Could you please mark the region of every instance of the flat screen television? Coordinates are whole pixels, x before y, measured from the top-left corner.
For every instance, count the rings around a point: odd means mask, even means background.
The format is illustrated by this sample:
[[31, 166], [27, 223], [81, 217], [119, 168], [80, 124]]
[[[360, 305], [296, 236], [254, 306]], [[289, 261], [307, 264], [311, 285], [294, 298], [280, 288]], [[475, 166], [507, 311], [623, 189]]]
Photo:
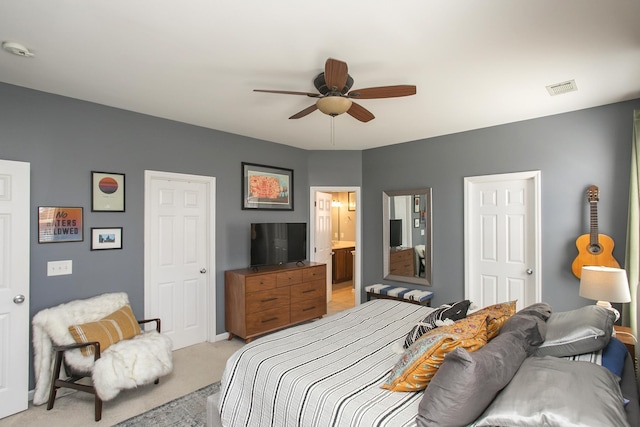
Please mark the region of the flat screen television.
[[402, 219], [391, 219], [390, 222], [389, 233], [390, 231], [389, 242], [389, 247], [397, 247], [402, 246]]
[[297, 262], [306, 260], [306, 248], [307, 244], [306, 235], [307, 223], [251, 223], [251, 246], [250, 264], [252, 267], [268, 265], [274, 265], [292, 262]]

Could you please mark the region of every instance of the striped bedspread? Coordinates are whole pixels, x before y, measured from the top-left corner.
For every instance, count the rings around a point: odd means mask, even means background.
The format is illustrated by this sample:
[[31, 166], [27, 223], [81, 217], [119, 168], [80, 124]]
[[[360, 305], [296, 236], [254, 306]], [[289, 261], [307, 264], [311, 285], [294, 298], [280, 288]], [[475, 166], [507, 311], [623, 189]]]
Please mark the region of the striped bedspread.
[[392, 300], [378, 299], [322, 319], [294, 327], [259, 338], [240, 349], [228, 360], [222, 379], [219, 408], [223, 427], [248, 426], [302, 426], [306, 427], [353, 426], [369, 427], [378, 426], [416, 426], [415, 419], [422, 392], [393, 392], [381, 389], [380, 386], [399, 357], [391, 348], [404, 340], [409, 330], [433, 308]]

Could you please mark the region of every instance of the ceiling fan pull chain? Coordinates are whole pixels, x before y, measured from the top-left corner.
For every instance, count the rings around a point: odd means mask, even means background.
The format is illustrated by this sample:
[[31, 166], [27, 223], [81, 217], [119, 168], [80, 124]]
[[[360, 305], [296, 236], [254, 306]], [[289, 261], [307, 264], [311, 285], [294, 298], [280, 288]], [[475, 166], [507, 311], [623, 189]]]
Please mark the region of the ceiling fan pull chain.
[[335, 146], [335, 118], [333, 115], [331, 118], [331, 138], [332, 146]]

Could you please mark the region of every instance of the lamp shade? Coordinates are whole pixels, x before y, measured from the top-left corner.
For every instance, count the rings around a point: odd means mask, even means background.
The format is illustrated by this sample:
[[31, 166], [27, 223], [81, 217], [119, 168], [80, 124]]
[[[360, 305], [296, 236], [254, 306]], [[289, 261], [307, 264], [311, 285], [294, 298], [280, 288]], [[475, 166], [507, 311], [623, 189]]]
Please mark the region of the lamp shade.
[[332, 116], [336, 116], [342, 114], [346, 112], [351, 108], [352, 102], [349, 98], [341, 96], [327, 96], [321, 98], [317, 100], [316, 105], [319, 110], [325, 114]]
[[620, 303], [630, 302], [631, 298], [626, 271], [623, 269], [600, 266], [583, 266], [582, 271], [580, 285], [579, 295], [586, 298], [599, 301], [604, 301]]

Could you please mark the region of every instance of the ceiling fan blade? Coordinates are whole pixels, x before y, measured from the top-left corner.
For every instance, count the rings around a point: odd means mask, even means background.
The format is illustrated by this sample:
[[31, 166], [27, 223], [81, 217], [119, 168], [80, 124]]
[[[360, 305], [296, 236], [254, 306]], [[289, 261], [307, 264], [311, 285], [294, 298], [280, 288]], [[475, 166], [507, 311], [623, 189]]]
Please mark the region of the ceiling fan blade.
[[408, 96], [416, 94], [416, 86], [412, 85], [396, 85], [394, 86], [375, 87], [353, 90], [349, 92], [348, 96], [352, 98], [361, 99], [370, 99], [387, 98]]
[[265, 90], [255, 89], [252, 91], [257, 92], [272, 93], [279, 94], [300, 95], [304, 95], [310, 97], [318, 97], [322, 96], [318, 93], [301, 92], [291, 91], [269, 90]]
[[290, 117], [288, 118], [291, 119], [298, 119], [303, 117], [317, 110], [317, 106], [314, 104], [297, 113]]
[[369, 111], [355, 102], [353, 102], [350, 108], [347, 113], [358, 120], [365, 123], [375, 118], [375, 116]]
[[329, 58], [325, 64], [325, 72], [324, 76], [327, 88], [331, 91], [340, 92], [344, 87], [347, 81], [348, 75], [348, 68], [346, 63], [335, 59]]

